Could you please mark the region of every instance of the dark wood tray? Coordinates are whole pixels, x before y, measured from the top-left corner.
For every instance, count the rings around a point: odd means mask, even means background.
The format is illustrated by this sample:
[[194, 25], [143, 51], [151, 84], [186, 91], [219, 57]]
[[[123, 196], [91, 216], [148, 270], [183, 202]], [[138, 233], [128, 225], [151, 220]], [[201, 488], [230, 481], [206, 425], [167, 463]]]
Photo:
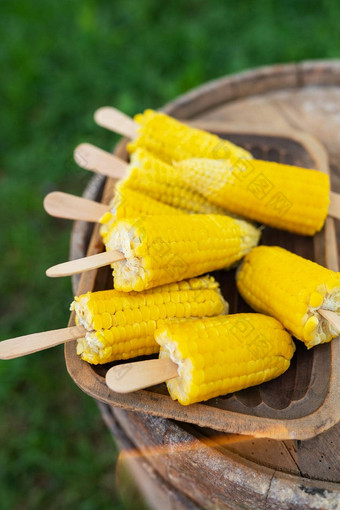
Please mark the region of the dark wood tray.
[[[276, 380], [226, 396], [212, 399], [207, 402], [184, 407], [171, 400], [164, 384], [130, 394], [120, 395], [109, 390], [105, 383], [105, 372], [115, 363], [95, 367], [84, 362], [76, 355], [75, 342], [66, 344], [65, 351], [67, 369], [77, 385], [85, 392], [99, 401], [127, 409], [178, 420], [221, 431], [277, 439], [305, 439], [313, 437], [331, 427], [340, 420], [340, 407], [338, 399], [338, 390], [340, 386], [340, 371], [339, 367], [340, 351], [339, 338], [331, 342], [308, 351], [301, 342], [296, 341], [297, 351], [289, 370]], [[311, 136], [294, 131], [265, 133], [258, 131], [249, 133], [246, 127], [213, 122], [195, 123], [236, 143], [251, 151], [256, 158], [300, 165], [309, 168], [316, 168], [329, 173], [327, 156], [321, 144]], [[316, 261], [334, 270], [338, 270], [338, 262], [334, 223], [333, 219], [327, 219], [324, 229], [313, 238], [300, 236], [266, 227], [263, 232], [262, 244], [277, 244], [303, 256]], [[214, 275], [221, 285], [223, 294], [230, 304], [230, 313], [251, 311], [236, 291], [234, 272], [217, 271]], [[107, 268], [83, 274], [79, 283], [78, 294], [91, 290], [97, 290], [112, 287], [111, 271]], [[91, 235], [87, 254], [99, 253], [103, 248], [97, 226], [93, 228], [89, 225], [86, 235]], [[114, 191], [114, 181], [108, 179], [104, 186], [102, 201], [107, 204]], [[123, 141], [116, 149], [116, 153], [127, 158]], [[71, 315], [70, 325], [75, 317]]]

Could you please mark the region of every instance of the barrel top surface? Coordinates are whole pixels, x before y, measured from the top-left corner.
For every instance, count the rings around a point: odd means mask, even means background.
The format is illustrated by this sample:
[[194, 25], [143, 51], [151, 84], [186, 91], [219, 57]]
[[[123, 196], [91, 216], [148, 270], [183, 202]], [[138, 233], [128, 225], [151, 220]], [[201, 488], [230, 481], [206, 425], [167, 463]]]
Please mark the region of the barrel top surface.
[[[259, 129], [276, 132], [285, 131], [291, 129], [308, 133], [320, 141], [325, 147], [329, 156], [333, 191], [340, 191], [340, 61], [321, 61], [296, 64], [279, 65], [241, 73], [214, 81], [193, 90], [165, 106], [165, 111], [177, 117], [197, 122], [216, 123], [245, 128], [251, 133]], [[251, 471], [270, 477], [270, 483], [265, 490], [266, 498], [257, 500], [257, 508], [273, 508], [281, 502], [280, 508], [340, 508], [340, 432], [340, 423], [311, 439], [300, 441], [277, 441], [268, 439], [234, 438], [229, 441], [228, 434], [217, 434], [213, 431], [158, 418], [160, 427], [156, 428], [157, 418], [119, 409], [118, 418], [137, 447], [141, 446], [143, 439], [136, 435], [133, 424], [138, 422], [142, 430], [147, 431], [152, 421], [155, 430], [154, 434], [150, 431], [144, 435], [152, 447], [158, 447], [171, 439], [185, 443], [193, 436], [202, 440], [211, 440], [210, 454], [212, 461], [217, 454], [225, 457], [226, 463], [233, 462], [240, 467]], [[85, 254], [88, 241], [88, 225], [77, 223], [74, 227], [71, 246], [72, 258]], [[294, 491], [309, 478], [314, 481], [315, 491], [310, 488], [298, 492], [301, 499], [297, 506], [286, 498], [287, 507], [283, 495], [289, 489]], [[167, 467], [168, 457], [159, 455], [159, 470], [164, 478], [172, 478], [170, 462]], [[99, 179], [86, 194], [95, 198], [103, 182]], [[190, 487], [185, 487], [185, 479], [172, 482], [190, 497]], [[205, 469], [196, 458], [186, 469], [193, 472], [198, 469]], [[222, 481], [228, 487], [236, 485], [230, 473]], [[338, 243], [340, 242], [340, 231], [336, 223], [336, 232]], [[200, 488], [197, 488], [197, 503], [203, 503], [200, 499]], [[164, 428], [168, 422], [167, 440], [164, 439]], [[179, 458], [179, 469], [184, 468], [183, 459]], [[130, 429], [127, 425], [129, 416], [133, 420]], [[219, 502], [227, 504], [221, 494]], [[252, 508], [247, 503], [243, 508]], [[249, 489], [256, 494], [256, 488]], [[79, 284], [75, 278], [74, 285]], [[218, 437], [215, 445], [213, 439]]]

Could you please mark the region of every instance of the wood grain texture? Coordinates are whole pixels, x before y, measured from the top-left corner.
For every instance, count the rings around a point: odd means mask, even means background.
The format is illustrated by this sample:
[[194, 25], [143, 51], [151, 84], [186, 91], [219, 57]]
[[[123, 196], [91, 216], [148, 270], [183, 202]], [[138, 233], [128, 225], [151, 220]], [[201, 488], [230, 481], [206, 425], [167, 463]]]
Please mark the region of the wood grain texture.
[[[99, 402], [98, 406], [102, 415], [103, 419], [113, 435], [116, 442], [120, 450], [116, 471], [116, 486], [127, 508], [147, 508], [151, 510], [196, 510], [197, 506], [194, 501], [175, 488], [155, 470], [145, 457], [138, 454], [134, 444], [129, 438], [119, 422], [112, 412], [111, 408]], [[127, 471], [133, 479], [127, 481], [123, 471]]]
[[[152, 467], [177, 490], [195, 497], [197, 508], [282, 509], [318, 508], [329, 509], [340, 508], [339, 481], [340, 452], [339, 447], [340, 424], [338, 424], [311, 439], [299, 441], [280, 441], [252, 438], [248, 442], [246, 436], [240, 436], [243, 440], [229, 442], [238, 436], [226, 433], [218, 434], [218, 447], [209, 442], [203, 462], [197, 462], [198, 454], [187, 449], [183, 455], [189, 460], [185, 463], [177, 462], [180, 456], [169, 446], [168, 455], [158, 455]], [[282, 65], [259, 69], [224, 78], [205, 85], [183, 96], [166, 106], [168, 113], [197, 122], [217, 123], [232, 130], [234, 125], [237, 133], [267, 131], [273, 134], [293, 129], [300, 129], [310, 132], [309, 143], [319, 145], [314, 136], [324, 143], [330, 156], [332, 185], [333, 191], [340, 192], [340, 146], [338, 136], [338, 112], [340, 108], [340, 61], [322, 62], [306, 62], [298, 65]], [[194, 439], [204, 442], [216, 439], [217, 431], [101, 404], [105, 412], [104, 419], [113, 433], [111, 416], [117, 421], [125, 434], [129, 430], [128, 421], [134, 419], [134, 426], [145, 432], [145, 439], [131, 435], [131, 442], [138, 453], [145, 440], [152, 435], [155, 448], [162, 449], [165, 441], [171, 444], [185, 445]], [[317, 235], [313, 246], [306, 247], [304, 254], [310, 257], [314, 254], [320, 262], [334, 269], [337, 265], [337, 253], [325, 253]], [[90, 227], [76, 222], [72, 248], [77, 257], [83, 256]], [[299, 375], [294, 390], [294, 399], [298, 400], [303, 397], [310, 378], [311, 360], [305, 360], [305, 365]], [[340, 238], [338, 223], [331, 220], [326, 231], [326, 244]], [[259, 396], [256, 392], [242, 397], [243, 403], [256, 402]], [[126, 156], [124, 142], [119, 145], [116, 153], [122, 157]], [[69, 369], [69, 357], [74, 350], [68, 345], [66, 354], [67, 364]], [[82, 288], [92, 288], [92, 282], [87, 278]], [[153, 456], [144, 455], [144, 459], [151, 465]], [[168, 469], [169, 456], [173, 454], [172, 469]], [[339, 360], [338, 352], [332, 351], [332, 358]], [[77, 383], [77, 373], [72, 368], [72, 375]], [[207, 487], [206, 480], [213, 483], [210, 491]], [[219, 481], [220, 487], [215, 491], [215, 481]], [[321, 374], [321, 378], [330, 376], [327, 372]], [[254, 486], [254, 481], [259, 480], [259, 487]], [[264, 469], [269, 478], [263, 479]], [[73, 277], [73, 282], [77, 289], [77, 280]], [[328, 414], [324, 420], [327, 427]], [[89, 198], [100, 198], [93, 194]], [[155, 392], [151, 398], [158, 398]]]
[[[290, 509], [337, 508], [340, 496], [339, 484], [316, 481], [300, 476], [293, 476], [248, 460], [223, 447], [223, 438], [215, 436], [215, 444], [196, 438], [196, 432], [189, 427], [182, 431], [180, 425], [174, 422], [144, 414], [115, 409], [114, 415], [128, 436], [139, 447], [131, 452], [131, 456], [142, 456], [166, 479], [170, 480], [175, 487], [181, 489], [185, 495], [193, 497], [199, 508], [266, 509]], [[237, 448], [238, 436], [233, 438], [232, 445]], [[248, 444], [241, 439], [242, 446]]]

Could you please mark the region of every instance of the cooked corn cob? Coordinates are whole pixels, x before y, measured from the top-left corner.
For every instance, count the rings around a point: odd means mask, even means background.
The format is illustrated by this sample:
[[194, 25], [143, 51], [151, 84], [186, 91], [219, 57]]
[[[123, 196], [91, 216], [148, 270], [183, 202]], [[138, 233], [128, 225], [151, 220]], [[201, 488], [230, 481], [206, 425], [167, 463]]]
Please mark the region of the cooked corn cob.
[[142, 114], [135, 115], [134, 121], [139, 125], [138, 133], [138, 137], [127, 146], [130, 153], [134, 152], [139, 147], [145, 148], [166, 162], [171, 163], [176, 160], [180, 160], [195, 157], [204, 157], [218, 159], [234, 156], [238, 158], [252, 158], [251, 154], [247, 151], [217, 136], [201, 130], [190, 127], [171, 117], [165, 114], [148, 109]]
[[124, 186], [124, 182], [117, 182], [115, 189], [115, 195], [110, 204], [111, 210], [104, 215], [100, 220], [101, 226], [100, 230], [104, 243], [106, 242], [107, 235], [115, 222], [119, 219], [133, 217], [138, 217], [142, 215], [181, 215], [185, 213], [179, 209], [167, 205], [144, 194]]
[[260, 232], [254, 227], [246, 222], [225, 216], [213, 215], [184, 215], [179, 218], [175, 216], [150, 216], [137, 219], [126, 219], [117, 221], [106, 238], [106, 247], [108, 251], [118, 250], [124, 254], [125, 260], [118, 261], [112, 264], [114, 279], [114, 285], [116, 289], [127, 292], [132, 290], [141, 291], [149, 288], [203, 274], [210, 271], [230, 266], [239, 260], [254, 246], [258, 243]]
[[131, 189], [142, 193], [165, 204], [188, 213], [202, 213], [225, 214], [225, 212], [222, 208], [211, 203], [199, 192], [193, 190], [191, 184], [186, 182], [179, 170], [165, 163], [147, 151], [139, 148], [131, 157], [131, 162], [125, 177], [120, 182], [120, 190]]
[[243, 217], [278, 228], [305, 235], [313, 235], [322, 228], [328, 211], [330, 186], [328, 175], [321, 172], [267, 161], [234, 159], [229, 161], [193, 158], [177, 163], [176, 167], [181, 171], [183, 177], [194, 189], [198, 190], [211, 202]]
[[308, 349], [322, 343], [328, 342], [339, 334], [334, 327], [318, 313], [319, 308], [340, 312], [340, 275], [315, 263], [279, 247], [260, 246], [252, 250], [246, 257], [237, 275], [237, 286], [242, 296], [254, 310], [268, 314], [279, 320], [295, 337], [304, 342]]
[[84, 360], [94, 364], [105, 363], [121, 359], [126, 359], [158, 352], [159, 348], [154, 338], [156, 327], [162, 325], [166, 319], [175, 317], [179, 318], [211, 316], [228, 313], [228, 304], [221, 295], [218, 283], [211, 276], [206, 276], [166, 285], [140, 293], [132, 292], [128, 294], [115, 290], [111, 290], [88, 293], [75, 298], [70, 309], [76, 311], [76, 323], [81, 324], [89, 331], [84, 338], [78, 340], [77, 352]]
[[279, 322], [270, 317], [258, 314], [235, 314], [227, 316], [216, 317], [208, 319], [195, 319], [184, 321], [170, 321], [157, 329], [156, 334], [156, 340], [160, 346], [160, 358], [169, 358], [177, 364], [179, 376], [167, 382], [168, 389], [172, 398], [184, 405], [190, 404], [240, 390], [251, 386], [263, 383], [280, 375], [288, 369], [295, 347], [291, 337]]

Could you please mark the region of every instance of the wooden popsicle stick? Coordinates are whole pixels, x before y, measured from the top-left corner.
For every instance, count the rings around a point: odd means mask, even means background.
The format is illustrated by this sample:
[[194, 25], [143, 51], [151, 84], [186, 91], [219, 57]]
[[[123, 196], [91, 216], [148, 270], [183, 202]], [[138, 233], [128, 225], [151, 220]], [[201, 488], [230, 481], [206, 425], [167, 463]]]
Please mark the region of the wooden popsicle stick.
[[95, 112], [94, 117], [96, 123], [100, 126], [115, 132], [122, 135], [134, 139], [137, 135], [137, 126], [135, 122], [128, 116], [115, 108], [111, 107], [101, 107]]
[[333, 217], [337, 219], [340, 219], [340, 194], [331, 191], [330, 194], [330, 202], [328, 210], [328, 215]]
[[325, 318], [340, 334], [340, 317], [339, 313], [333, 311], [321, 309], [319, 309], [318, 312], [321, 316]]
[[32, 334], [10, 339], [0, 342], [0, 359], [5, 360], [13, 359], [53, 347], [63, 343], [83, 337], [86, 333], [86, 329], [82, 326], [74, 326], [67, 328]]
[[65, 219], [86, 221], [91, 222], [98, 222], [99, 220], [105, 213], [109, 211], [109, 207], [103, 204], [97, 202], [73, 195], [61, 192], [52, 192], [47, 195], [44, 200], [44, 207], [46, 212], [52, 216]]
[[118, 157], [91, 144], [84, 143], [77, 146], [74, 151], [74, 159], [80, 167], [115, 179], [123, 177], [126, 171], [127, 163]]
[[73, 260], [50, 267], [46, 272], [46, 275], [50, 277], [58, 277], [69, 276], [94, 269], [106, 266], [118, 261], [124, 260], [125, 256], [121, 252], [117, 251], [108, 251], [86, 257], [81, 258]]
[[110, 369], [106, 375], [106, 385], [112, 390], [119, 393], [126, 393], [135, 391], [161, 383], [173, 378], [178, 377], [178, 365], [171, 360], [172, 359], [165, 358], [159, 359], [149, 360], [118, 365]]

